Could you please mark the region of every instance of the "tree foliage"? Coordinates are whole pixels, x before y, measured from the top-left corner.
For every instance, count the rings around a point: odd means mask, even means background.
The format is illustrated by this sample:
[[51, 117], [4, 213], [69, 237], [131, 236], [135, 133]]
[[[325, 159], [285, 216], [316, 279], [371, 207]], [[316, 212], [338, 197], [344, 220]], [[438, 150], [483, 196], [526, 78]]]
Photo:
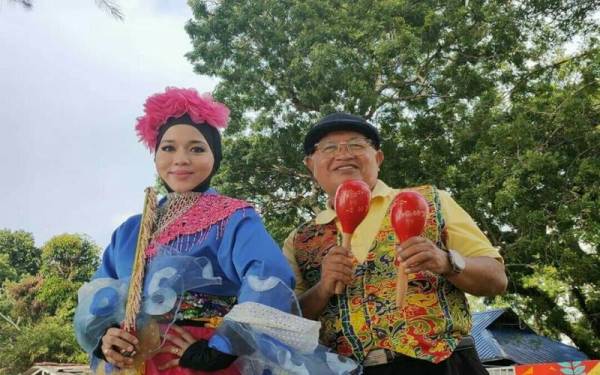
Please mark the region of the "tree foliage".
[[[24, 231], [11, 231], [3, 228], [0, 232], [0, 284], [6, 279], [14, 281], [26, 274], [35, 275], [39, 268], [41, 252], [35, 245], [32, 234]], [[6, 267], [11, 268], [12, 270], [1, 271]]]
[[[77, 301], [77, 291], [83, 282], [87, 281], [98, 266], [100, 249], [87, 237], [74, 234], [62, 234], [52, 238], [43, 245], [37, 266], [39, 270], [33, 274], [24, 273], [18, 277], [7, 277], [0, 294], [0, 363], [0, 374], [13, 374], [22, 372], [36, 362], [44, 361], [82, 363], [87, 361], [85, 353], [80, 349], [75, 339], [72, 323], [72, 319]], [[0, 263], [9, 256], [0, 253]], [[28, 233], [28, 237], [33, 244], [33, 238]]]
[[188, 56], [196, 72], [221, 78], [214, 94], [232, 108], [232, 122], [225, 135], [226, 157], [221, 172], [214, 181], [223, 192], [252, 200], [260, 207], [270, 230], [280, 242], [296, 224], [313, 214], [323, 197], [311, 182], [302, 163], [301, 140], [308, 127], [321, 115], [337, 109], [365, 116], [379, 127], [383, 138], [384, 161], [380, 176], [393, 187], [430, 183], [446, 189], [471, 213], [494, 243], [502, 248], [510, 279], [510, 291], [502, 300], [526, 316], [533, 316], [531, 323], [552, 338], [564, 333], [591, 357], [600, 357], [600, 260], [597, 247], [600, 242], [599, 186], [600, 168], [600, 56], [598, 44], [597, 0], [541, 0], [521, 2], [380, 0], [347, 2], [306, 0], [215, 1], [189, 0], [195, 16], [186, 27], [194, 46]]
[[69, 281], [80, 282], [88, 280], [99, 265], [99, 257], [100, 249], [88, 238], [83, 236], [70, 234], [62, 234], [54, 237], [44, 244], [42, 248], [42, 266], [40, 271], [43, 276], [55, 276]]
[[28, 325], [19, 330], [9, 329], [14, 338], [5, 345], [0, 353], [0, 373], [7, 374], [21, 373], [33, 364], [37, 362], [82, 363], [87, 362], [87, 355], [80, 350], [75, 338], [71, 325], [67, 325], [63, 319], [46, 315], [41, 321], [34, 325]]
[[8, 254], [0, 254], [0, 284], [7, 280], [11, 281], [17, 280], [18, 276], [17, 272], [11, 264], [10, 259]]

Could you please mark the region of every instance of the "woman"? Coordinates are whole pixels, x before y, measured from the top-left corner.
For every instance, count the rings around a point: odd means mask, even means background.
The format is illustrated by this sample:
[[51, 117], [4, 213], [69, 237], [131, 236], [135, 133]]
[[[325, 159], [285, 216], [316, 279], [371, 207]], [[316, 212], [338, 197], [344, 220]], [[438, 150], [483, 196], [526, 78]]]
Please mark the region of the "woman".
[[[268, 297], [268, 292], [256, 293], [258, 282], [275, 279], [286, 288], [293, 289], [294, 277], [280, 249], [268, 234], [254, 209], [246, 202], [220, 195], [210, 188], [211, 178], [218, 170], [222, 155], [219, 129], [227, 126], [229, 109], [209, 96], [201, 96], [193, 89], [167, 88], [165, 92], [147, 98], [144, 116], [138, 118], [136, 129], [140, 139], [154, 154], [156, 171], [169, 193], [161, 202], [151, 222], [153, 228], [149, 243], [143, 250], [143, 287], [138, 296], [141, 300], [133, 331], [119, 328], [126, 314], [124, 302], [132, 299], [131, 275], [136, 266], [136, 247], [142, 219], [141, 214], [130, 218], [115, 231], [92, 281], [81, 288], [75, 321], [77, 337], [82, 347], [92, 354], [97, 373], [116, 371], [151, 374], [166, 370], [171, 374], [201, 374], [208, 372], [222, 374], [238, 374], [231, 364], [236, 358], [232, 350], [231, 336], [216, 334], [214, 328], [236, 303], [254, 301], [285, 311], [290, 311], [291, 302]], [[104, 366], [98, 366], [99, 359], [106, 362]]]

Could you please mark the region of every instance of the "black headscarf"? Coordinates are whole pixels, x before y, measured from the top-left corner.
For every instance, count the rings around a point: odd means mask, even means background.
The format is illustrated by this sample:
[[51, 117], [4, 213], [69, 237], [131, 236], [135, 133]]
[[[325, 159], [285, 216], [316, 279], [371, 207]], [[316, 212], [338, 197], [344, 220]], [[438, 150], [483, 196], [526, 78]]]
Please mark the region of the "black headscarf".
[[[219, 132], [216, 128], [205, 123], [195, 123], [186, 113], [182, 117], [168, 119], [166, 123], [160, 127], [157, 138], [155, 153], [155, 155], [157, 151], [162, 138], [169, 128], [175, 125], [190, 125], [199, 131], [205, 138], [210, 148], [214, 158], [214, 162], [212, 170], [208, 177], [193, 189], [191, 191], [200, 192], [205, 192], [210, 186], [210, 181], [219, 168], [222, 157], [221, 137]], [[169, 192], [173, 191], [163, 179], [163, 183]]]

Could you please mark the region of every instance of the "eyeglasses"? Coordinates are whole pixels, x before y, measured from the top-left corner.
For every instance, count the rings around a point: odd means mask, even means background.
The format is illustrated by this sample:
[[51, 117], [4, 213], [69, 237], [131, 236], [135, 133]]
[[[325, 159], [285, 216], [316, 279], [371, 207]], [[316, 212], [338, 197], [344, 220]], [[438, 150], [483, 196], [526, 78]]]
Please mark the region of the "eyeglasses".
[[369, 139], [363, 138], [359, 138], [357, 139], [352, 139], [346, 142], [320, 142], [315, 145], [315, 149], [321, 153], [325, 155], [330, 156], [334, 155], [338, 150], [339, 152], [341, 146], [345, 146], [347, 152], [353, 156], [357, 156], [365, 153], [372, 144]]

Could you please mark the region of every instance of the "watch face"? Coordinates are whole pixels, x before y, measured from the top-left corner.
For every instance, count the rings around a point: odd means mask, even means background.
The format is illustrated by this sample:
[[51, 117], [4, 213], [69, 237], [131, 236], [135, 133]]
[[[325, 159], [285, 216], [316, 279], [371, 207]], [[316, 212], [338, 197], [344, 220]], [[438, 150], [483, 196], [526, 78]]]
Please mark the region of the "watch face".
[[450, 260], [453, 270], [453, 272], [458, 273], [462, 272], [464, 269], [466, 265], [464, 257], [459, 253], [454, 250], [449, 250], [449, 256]]

